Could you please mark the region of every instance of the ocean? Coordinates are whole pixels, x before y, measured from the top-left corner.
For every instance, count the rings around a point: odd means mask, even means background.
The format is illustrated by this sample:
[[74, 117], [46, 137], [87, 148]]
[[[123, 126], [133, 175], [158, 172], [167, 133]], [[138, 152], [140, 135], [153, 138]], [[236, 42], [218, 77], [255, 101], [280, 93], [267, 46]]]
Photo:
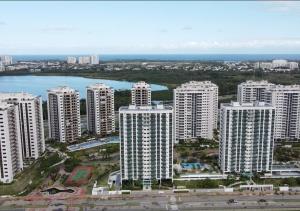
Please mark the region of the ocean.
[[[125, 60], [130, 61], [134, 60], [151, 61], [155, 60], [156, 61], [264, 61], [278, 59], [285, 59], [295, 61], [300, 61], [300, 54], [104, 54], [99, 56], [100, 61], [120, 61]], [[12, 55], [14, 61], [25, 61], [58, 60], [62, 61], [66, 59], [67, 56], [75, 56], [77, 57], [82, 55]]]

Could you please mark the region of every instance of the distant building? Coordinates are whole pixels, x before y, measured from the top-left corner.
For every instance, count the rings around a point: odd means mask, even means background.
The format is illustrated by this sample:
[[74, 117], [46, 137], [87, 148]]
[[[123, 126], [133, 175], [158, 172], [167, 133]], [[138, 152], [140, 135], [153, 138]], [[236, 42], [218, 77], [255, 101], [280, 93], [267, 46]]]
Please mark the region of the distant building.
[[271, 62], [256, 62], [254, 65], [255, 69], [264, 69], [269, 70], [282, 71], [286, 70], [287, 71], [298, 69], [299, 69], [298, 63], [296, 62], [289, 62], [286, 60], [278, 59], [280, 60], [274, 60]]
[[75, 90], [68, 87], [63, 86], [52, 89], [48, 90], [48, 115], [49, 133], [49, 137], [53, 139], [57, 140], [61, 142], [68, 142], [70, 143], [76, 141], [81, 135], [80, 112], [80, 103], [79, 92]]
[[276, 107], [275, 129], [275, 133], [274, 135], [275, 139], [300, 139], [300, 85], [292, 85], [288, 86], [282, 85], [277, 85], [270, 83], [266, 81], [247, 81], [238, 85], [238, 101], [241, 103], [245, 103], [258, 101], [265, 102], [271, 104]]
[[0, 72], [1, 72], [5, 71], [5, 67], [3, 63], [0, 61]]
[[90, 56], [80, 56], [78, 59], [78, 64], [91, 64], [91, 60]]
[[0, 138], [1, 142], [0, 153], [0, 181], [4, 183], [8, 183], [12, 182], [14, 177], [17, 173], [23, 169], [22, 151], [21, 144], [21, 139], [19, 119], [19, 115], [18, 106], [14, 104], [9, 104], [5, 102], [0, 102]]
[[151, 105], [151, 89], [150, 85], [143, 81], [141, 81], [139, 82], [134, 84], [131, 90], [131, 100], [132, 105], [141, 106], [146, 106]]
[[10, 104], [18, 105], [19, 119], [19, 126], [21, 133], [20, 133], [22, 152], [22, 157], [25, 162], [31, 162], [37, 159], [43, 154], [45, 150], [44, 127], [43, 122], [42, 105], [42, 101], [40, 96], [36, 96], [26, 93], [0, 93], [0, 101], [9, 103]]
[[4, 66], [13, 64], [12, 56], [2, 55], [1, 57], [0, 55], [0, 60]]
[[249, 80], [247, 81], [242, 83], [238, 85], [238, 89], [237, 94], [238, 102], [243, 103], [249, 103], [257, 101], [265, 101], [265, 92], [268, 87], [274, 86], [274, 84], [270, 83], [267, 81], [255, 81]]
[[90, 58], [91, 64], [94, 65], [99, 64], [99, 57], [96, 55], [92, 55]]
[[183, 84], [175, 89], [174, 90], [174, 100], [175, 136], [175, 141], [192, 139], [195, 138], [200, 138], [212, 139], [214, 130], [217, 128], [218, 108], [218, 86], [214, 84], [209, 81], [190, 81], [190, 82]]
[[272, 63], [272, 68], [289, 68], [289, 64], [287, 60], [283, 60], [279, 59], [280, 60], [273, 60]]
[[151, 189], [151, 180], [157, 180], [172, 179], [173, 173], [173, 111], [172, 107], [165, 107], [161, 105], [155, 106], [141, 106], [139, 107], [132, 105], [128, 107], [121, 107], [119, 110], [120, 155], [120, 165], [122, 181], [127, 180], [138, 180], [142, 181], [145, 189]]
[[296, 62], [289, 62], [289, 68], [292, 70], [299, 69], [299, 64]]
[[271, 104], [276, 107], [275, 130], [275, 139], [300, 139], [300, 85], [291, 85], [287, 86], [281, 85], [277, 85], [271, 87], [266, 90], [266, 102]]
[[115, 123], [114, 100], [114, 90], [111, 88], [103, 84], [96, 84], [87, 87], [86, 112], [87, 110], [87, 126], [89, 131], [95, 134], [100, 135], [105, 135], [110, 134], [115, 131]]
[[221, 104], [220, 115], [220, 136], [219, 159], [219, 165], [223, 173], [240, 173], [263, 172], [269, 172], [272, 170], [272, 166], [274, 142], [274, 131], [275, 111], [275, 107], [261, 102], [240, 104], [237, 101], [229, 104]]
[[67, 57], [67, 63], [70, 64], [76, 64], [77, 60], [76, 57], [72, 57], [71, 56]]

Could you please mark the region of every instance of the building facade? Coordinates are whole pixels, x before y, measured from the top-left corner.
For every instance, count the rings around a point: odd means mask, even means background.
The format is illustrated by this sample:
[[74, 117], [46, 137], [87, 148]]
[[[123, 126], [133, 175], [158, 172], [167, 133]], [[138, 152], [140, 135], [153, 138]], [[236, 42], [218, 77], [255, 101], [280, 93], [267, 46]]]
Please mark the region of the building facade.
[[173, 173], [173, 124], [173, 111], [172, 107], [165, 107], [161, 105], [155, 106], [143, 106], [139, 107], [132, 105], [128, 107], [121, 107], [119, 110], [120, 155], [121, 175], [122, 181], [127, 180], [138, 180], [142, 181], [147, 190], [151, 184], [151, 180], [155, 180], [172, 179]]
[[174, 100], [175, 130], [175, 142], [177, 143], [181, 140], [186, 140], [196, 138], [203, 138], [212, 139], [214, 130], [217, 128], [218, 108], [218, 86], [214, 84], [209, 81], [190, 81], [190, 82], [183, 84], [175, 89], [174, 90]]
[[131, 100], [132, 105], [141, 106], [150, 106], [151, 104], [151, 89], [150, 85], [143, 81], [141, 81], [139, 82], [134, 84], [131, 90]]
[[91, 63], [91, 59], [90, 56], [80, 56], [78, 59], [78, 64], [90, 64]]
[[77, 60], [76, 57], [69, 56], [68, 58], [67, 56], [67, 64], [76, 64]]
[[61, 142], [68, 142], [70, 143], [76, 141], [81, 135], [80, 109], [80, 103], [79, 92], [66, 86], [61, 86], [63, 87], [59, 87], [52, 89], [48, 90], [48, 116], [49, 134], [49, 138], [57, 140]]
[[115, 123], [114, 100], [114, 90], [111, 88], [103, 84], [96, 84], [87, 87], [86, 112], [87, 110], [87, 126], [88, 130], [94, 134], [101, 135], [105, 135], [110, 134], [115, 131]]
[[275, 107], [272, 106], [263, 102], [249, 103], [241, 104], [237, 102], [233, 102], [229, 104], [222, 104], [220, 112], [220, 136], [219, 159], [219, 165], [223, 173], [240, 173], [263, 172], [270, 172], [272, 168], [274, 141]]
[[238, 89], [237, 94], [238, 102], [243, 103], [251, 103], [257, 101], [265, 101], [265, 95], [266, 89], [272, 86], [274, 86], [274, 84], [270, 83], [267, 81], [255, 81], [249, 80], [247, 81], [242, 83], [238, 85]]
[[91, 64], [93, 65], [95, 65], [99, 64], [99, 57], [97, 55], [94, 55], [90, 56]]
[[271, 104], [276, 107], [275, 130], [275, 139], [279, 139], [283, 140], [284, 139], [295, 140], [300, 139], [300, 85], [291, 85], [287, 86], [281, 85], [276, 85], [266, 90], [266, 102]]
[[21, 141], [22, 151], [22, 156], [25, 162], [31, 162], [40, 157], [44, 153], [45, 149], [44, 126], [43, 122], [42, 105], [42, 100], [40, 96], [36, 96], [26, 93], [0, 93], [0, 101], [6, 102], [10, 104], [14, 104], [18, 105], [19, 117], [19, 124]]
[[0, 56], [0, 60], [4, 66], [13, 64], [13, 61], [12, 56], [5, 55], [1, 55], [3, 56]]
[[13, 104], [9, 104], [5, 102], [0, 102], [0, 142], [1, 140], [0, 147], [0, 181], [4, 183], [8, 183], [12, 182], [14, 177], [17, 173], [23, 169], [23, 164], [21, 142], [21, 138], [19, 125], [19, 116], [18, 105]]

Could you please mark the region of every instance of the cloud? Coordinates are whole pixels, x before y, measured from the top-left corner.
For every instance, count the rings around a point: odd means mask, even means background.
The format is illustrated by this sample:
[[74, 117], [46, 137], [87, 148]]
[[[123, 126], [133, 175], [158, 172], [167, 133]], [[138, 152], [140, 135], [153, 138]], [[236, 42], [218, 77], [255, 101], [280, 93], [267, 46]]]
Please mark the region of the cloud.
[[174, 49], [172, 50], [181, 49], [196, 49], [200, 50], [209, 49], [245, 49], [243, 48], [250, 49], [260, 49], [281, 48], [291, 48], [300, 49], [300, 37], [299, 38], [295, 38], [273, 39], [262, 39], [239, 41], [190, 41], [177, 44], [165, 44], [161, 46], [165, 49]]
[[4, 52], [10, 54], [48, 54], [46, 53], [55, 54], [89, 54], [90, 52], [109, 53], [120, 53], [118, 54], [127, 53], [222, 53], [258, 53], [256, 52], [265, 53], [296, 53], [300, 51], [300, 37], [285, 37], [287, 38], [273, 39], [263, 39], [243, 40], [237, 41], [233, 40], [229, 41], [211, 40], [195, 40], [179, 42], [165, 42], [153, 44], [147, 42], [143, 43], [138, 43], [113, 45], [105, 44], [102, 45], [98, 44], [85, 42], [73, 44], [64, 43], [60, 45], [51, 45], [51, 43], [45, 43], [41, 44], [37, 43], [28, 43], [20, 42], [16, 44], [8, 43], [0, 43], [0, 52]]
[[193, 28], [189, 26], [185, 26], [180, 29], [184, 31], [192, 30]]
[[0, 26], [5, 25], [6, 25], [6, 22], [2, 21], [0, 21]]
[[40, 31], [47, 32], [72, 32], [77, 30], [78, 29], [72, 26], [48, 26], [40, 29], [42, 30]]

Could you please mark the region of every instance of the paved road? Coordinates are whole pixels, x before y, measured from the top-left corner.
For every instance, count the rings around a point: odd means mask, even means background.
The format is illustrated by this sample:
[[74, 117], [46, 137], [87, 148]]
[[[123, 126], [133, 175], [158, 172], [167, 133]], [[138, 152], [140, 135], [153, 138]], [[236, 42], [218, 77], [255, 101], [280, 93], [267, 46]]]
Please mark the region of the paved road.
[[[125, 195], [111, 196], [93, 197], [89, 196], [61, 198], [62, 199], [51, 197], [38, 198], [28, 201], [26, 197], [10, 200], [12, 199], [0, 199], [0, 210], [19, 210], [23, 210], [19, 208], [26, 208], [25, 211], [68, 210], [74, 211], [79, 210], [93, 211], [100, 210], [106, 211], [149, 210], [168, 210], [172, 211], [199, 210], [257, 210], [261, 209], [268, 210], [300, 210], [300, 194], [293, 193], [282, 195], [225, 195], [204, 193], [174, 194], [165, 193], [161, 194], [149, 194], [139, 195]], [[227, 203], [231, 199], [235, 199], [238, 203]], [[262, 198], [266, 202], [259, 202]]]

